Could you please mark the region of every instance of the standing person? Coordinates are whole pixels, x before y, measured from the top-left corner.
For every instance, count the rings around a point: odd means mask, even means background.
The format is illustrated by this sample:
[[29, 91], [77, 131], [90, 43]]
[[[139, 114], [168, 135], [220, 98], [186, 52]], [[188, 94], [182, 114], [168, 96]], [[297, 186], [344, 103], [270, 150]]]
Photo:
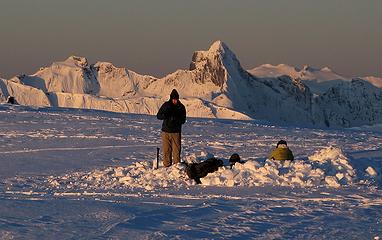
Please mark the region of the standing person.
[[179, 95], [175, 88], [173, 89], [170, 95], [170, 100], [164, 103], [159, 110], [156, 117], [160, 120], [163, 120], [161, 138], [162, 138], [163, 154], [163, 163], [166, 168], [172, 165], [180, 162], [181, 144], [181, 130], [182, 124], [184, 124], [186, 120], [186, 111], [185, 107], [179, 100]]

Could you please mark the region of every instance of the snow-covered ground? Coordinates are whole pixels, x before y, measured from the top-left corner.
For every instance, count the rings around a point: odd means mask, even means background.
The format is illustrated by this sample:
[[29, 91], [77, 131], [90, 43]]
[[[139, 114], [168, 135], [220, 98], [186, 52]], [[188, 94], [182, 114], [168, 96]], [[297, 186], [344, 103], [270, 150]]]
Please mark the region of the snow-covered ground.
[[[226, 161], [232, 153], [239, 153], [245, 163], [236, 165], [232, 170], [224, 167], [202, 179], [202, 185], [196, 185], [188, 179], [184, 171], [184, 165], [178, 165], [167, 168], [152, 169], [152, 163], [156, 156], [156, 148], [160, 146], [160, 122], [153, 116], [115, 113], [89, 110], [37, 108], [4, 105], [0, 107], [0, 239], [39, 239], [43, 238], [66, 239], [70, 238], [103, 239], [194, 239], [252, 238], [261, 239], [370, 239], [382, 237], [382, 193], [381, 189], [382, 131], [367, 128], [328, 130], [277, 126], [263, 122], [189, 118], [183, 129], [183, 147], [182, 158], [186, 161], [201, 161], [212, 155]], [[265, 159], [279, 139], [286, 139], [295, 156], [296, 161], [281, 163]]]

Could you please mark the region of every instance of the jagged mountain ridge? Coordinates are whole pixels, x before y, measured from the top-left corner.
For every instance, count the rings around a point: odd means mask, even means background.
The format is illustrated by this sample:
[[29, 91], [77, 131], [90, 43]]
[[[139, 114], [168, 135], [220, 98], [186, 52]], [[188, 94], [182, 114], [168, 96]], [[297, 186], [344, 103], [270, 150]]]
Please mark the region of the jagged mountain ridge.
[[262, 77], [276, 77], [280, 76], [285, 75], [289, 76], [294, 79], [300, 79], [303, 83], [309, 87], [312, 92], [318, 94], [322, 94], [326, 92], [331, 88], [343, 83], [349, 82], [353, 79], [361, 79], [370, 83], [378, 88], [382, 88], [382, 78], [375, 77], [371, 76], [367, 77], [361, 77], [351, 78], [337, 73], [328, 67], [318, 68], [307, 65], [304, 65], [300, 70], [300, 68], [284, 64], [275, 65], [269, 64], [264, 64], [249, 70], [252, 75]]
[[263, 64], [248, 71], [253, 75], [263, 77], [275, 77], [283, 75], [287, 75], [291, 77], [296, 79], [298, 78], [302, 80], [316, 80], [320, 82], [329, 81], [338, 79], [339, 80], [349, 80], [349, 78], [341, 75], [335, 72], [331, 69], [329, 67], [317, 68], [308, 65], [304, 65], [301, 69], [297, 67], [292, 66], [285, 64], [274, 65], [268, 64]]
[[[361, 123], [357, 120], [349, 120], [349, 124], [344, 124], [336, 118], [328, 118], [321, 105], [329, 100], [325, 96], [321, 100], [314, 96], [310, 90], [299, 77], [279, 76], [257, 76], [244, 70], [236, 56], [225, 43], [216, 40], [207, 51], [198, 51], [193, 54], [189, 70], [179, 70], [162, 78], [138, 74], [125, 68], [118, 68], [108, 62], [99, 62], [89, 65], [86, 58], [72, 56], [62, 62], [53, 63], [50, 67], [43, 68], [31, 76], [23, 75], [7, 80], [2, 80], [0, 86], [5, 95], [14, 95], [21, 104], [27, 105], [88, 108], [122, 112], [155, 114], [162, 103], [167, 100], [169, 94], [174, 87], [178, 90], [187, 109], [188, 116], [245, 119], [255, 118], [280, 123], [314, 126], [349, 126], [379, 122], [379, 117]], [[304, 71], [314, 71], [307, 67]], [[345, 120], [350, 117], [344, 116]]]

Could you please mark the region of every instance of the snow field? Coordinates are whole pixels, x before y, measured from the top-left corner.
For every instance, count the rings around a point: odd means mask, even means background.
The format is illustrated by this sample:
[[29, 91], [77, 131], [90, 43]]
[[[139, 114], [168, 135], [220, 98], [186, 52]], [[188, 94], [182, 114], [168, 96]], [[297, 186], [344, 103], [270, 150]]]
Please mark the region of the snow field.
[[[233, 170], [223, 168], [203, 179], [203, 184], [197, 185], [186, 176], [183, 165], [176, 165], [169, 168], [152, 169], [152, 160], [156, 158], [156, 147], [160, 146], [160, 122], [152, 116], [123, 114], [86, 110], [33, 108], [0, 104], [0, 157], [2, 164], [0, 171], [0, 238], [11, 239], [211, 239], [369, 239], [382, 236], [381, 171], [382, 155], [381, 142], [381, 132], [364, 129], [325, 130], [321, 129], [282, 127], [258, 121], [236, 121], [216, 119], [189, 119], [184, 127], [182, 143], [182, 160], [189, 162], [198, 162], [213, 156], [226, 161], [232, 153], [239, 153], [245, 164], [237, 164]], [[286, 139], [297, 160], [293, 162], [273, 162], [265, 159], [279, 139]]]

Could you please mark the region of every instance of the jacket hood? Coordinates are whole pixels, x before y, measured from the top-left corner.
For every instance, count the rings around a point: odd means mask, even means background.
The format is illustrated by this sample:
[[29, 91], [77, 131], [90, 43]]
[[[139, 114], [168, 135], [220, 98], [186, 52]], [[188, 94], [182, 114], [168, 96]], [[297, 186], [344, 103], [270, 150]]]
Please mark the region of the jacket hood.
[[173, 89], [170, 95], [170, 100], [174, 99], [178, 99], [179, 101], [179, 94], [176, 89]]

